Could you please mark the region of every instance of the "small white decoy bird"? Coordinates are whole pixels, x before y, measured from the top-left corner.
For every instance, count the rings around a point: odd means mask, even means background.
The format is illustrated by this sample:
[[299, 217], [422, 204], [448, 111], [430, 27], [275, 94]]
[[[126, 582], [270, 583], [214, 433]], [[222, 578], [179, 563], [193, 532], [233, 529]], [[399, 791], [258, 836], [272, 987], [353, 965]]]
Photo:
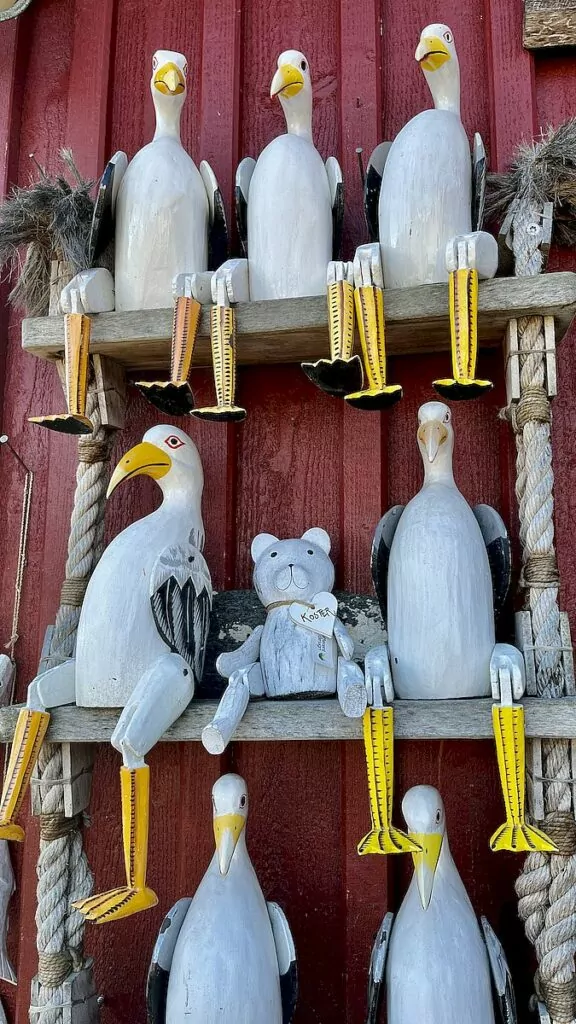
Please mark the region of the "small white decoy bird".
[[116, 205], [115, 260], [115, 284], [116, 310], [161, 308], [172, 305], [173, 281], [179, 274], [206, 271], [208, 267], [210, 226], [217, 221], [220, 228], [223, 209], [216, 180], [208, 164], [203, 160], [199, 170], [182, 145], [180, 137], [180, 116], [186, 97], [187, 60], [182, 54], [159, 49], [153, 56], [150, 86], [156, 115], [156, 128], [153, 140], [139, 151], [129, 163], [121, 182]]
[[416, 786], [406, 793], [402, 806], [410, 838], [421, 847], [413, 853], [414, 875], [398, 914], [387, 913], [374, 943], [370, 968], [367, 1024], [378, 1024], [381, 997], [386, 988], [387, 1024], [495, 1024], [493, 988], [501, 1024], [516, 1024], [517, 1018], [511, 978], [503, 949], [486, 919], [481, 918], [481, 929], [451, 854], [447, 837], [444, 807], [440, 794], [432, 786]]
[[319, 295], [325, 292], [328, 263], [339, 253], [344, 208], [342, 173], [336, 157], [329, 157], [325, 163], [314, 145], [312, 134], [312, 87], [309, 63], [304, 53], [290, 49], [280, 55], [270, 89], [271, 98], [278, 98], [285, 114], [287, 131], [270, 142], [256, 160], [248, 157], [241, 161], [236, 174], [236, 219], [245, 259], [226, 261], [213, 276], [212, 299], [222, 311], [212, 330], [212, 347], [218, 405], [194, 411], [194, 415], [208, 419], [239, 419], [246, 413], [234, 404], [234, 304], [238, 302]]
[[431, 24], [422, 31], [415, 58], [422, 69], [434, 101], [434, 107], [420, 112], [404, 126], [392, 143], [381, 143], [371, 155], [365, 178], [365, 210], [372, 244], [360, 246], [355, 255], [354, 276], [368, 388], [346, 399], [359, 408], [376, 408], [391, 404], [402, 395], [398, 386], [386, 386], [386, 366], [382, 288], [404, 288], [449, 280], [453, 377], [434, 382], [435, 389], [450, 399], [473, 398], [491, 386], [491, 382], [476, 379], [478, 278], [495, 276], [499, 257], [495, 240], [482, 228], [486, 159], [481, 137], [476, 133], [472, 159], [468, 139], [460, 115], [460, 70], [452, 31], [445, 24]]
[[201, 511], [203, 472], [196, 446], [186, 433], [172, 426], [156, 425], [121, 459], [109, 482], [108, 495], [123, 481], [144, 473], [156, 480], [163, 494], [162, 505], [151, 514], [127, 527], [107, 546], [88, 584], [79, 619], [75, 657], [38, 676], [28, 687], [27, 707], [20, 712], [0, 804], [0, 838], [23, 839], [23, 830], [14, 822], [50, 719], [47, 709], [73, 702], [82, 707], [123, 708], [111, 742], [122, 755], [121, 786], [126, 885], [77, 903], [88, 919], [101, 923], [125, 917], [156, 904], [156, 895], [146, 884], [149, 803], [149, 769], [144, 756], [186, 709], [202, 674], [212, 598], [210, 573], [203, 556], [204, 532]]
[[441, 402], [429, 402], [419, 409], [417, 440], [424, 467], [424, 481], [421, 489], [406, 506], [393, 506], [381, 519], [374, 538], [372, 570], [375, 587], [388, 632], [388, 644], [369, 651], [366, 660], [366, 686], [385, 693], [389, 702], [395, 696], [407, 699], [439, 699], [489, 696], [490, 692], [500, 703], [493, 705], [493, 721], [506, 810], [506, 823], [492, 838], [493, 849], [528, 850], [554, 848], [545, 835], [524, 822], [524, 739], [522, 706], [513, 704], [524, 692], [524, 663], [520, 651], [510, 645], [495, 643], [495, 618], [506, 598], [510, 580], [510, 542], [500, 515], [487, 504], [471, 508], [454, 483], [452, 464], [454, 437], [450, 409]]
[[148, 975], [147, 1002], [149, 1024], [248, 1024], [288, 1024], [292, 1021], [297, 999], [297, 970], [295, 949], [286, 916], [276, 903], [266, 903], [246, 847], [245, 830], [248, 811], [247, 785], [239, 775], [228, 774], [218, 779], [213, 788], [213, 820], [216, 851], [193, 899], [181, 899], [168, 914], [160, 930]]

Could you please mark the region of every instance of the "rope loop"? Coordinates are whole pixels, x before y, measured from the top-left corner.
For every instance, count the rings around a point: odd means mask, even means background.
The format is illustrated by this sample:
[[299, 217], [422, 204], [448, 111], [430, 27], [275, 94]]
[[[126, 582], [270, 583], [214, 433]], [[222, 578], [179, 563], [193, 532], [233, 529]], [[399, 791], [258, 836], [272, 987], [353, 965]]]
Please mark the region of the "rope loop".
[[567, 857], [576, 854], [576, 821], [571, 813], [567, 811], [553, 811], [546, 816], [544, 820], [544, 830], [557, 847], [560, 855]]

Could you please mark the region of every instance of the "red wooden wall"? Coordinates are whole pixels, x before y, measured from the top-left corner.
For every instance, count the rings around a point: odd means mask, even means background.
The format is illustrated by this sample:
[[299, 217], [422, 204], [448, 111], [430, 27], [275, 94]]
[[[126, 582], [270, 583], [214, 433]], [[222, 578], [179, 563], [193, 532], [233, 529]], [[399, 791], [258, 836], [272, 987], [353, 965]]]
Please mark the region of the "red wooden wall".
[[[483, 132], [493, 165], [504, 166], [519, 138], [572, 115], [576, 104], [576, 63], [571, 52], [530, 57], [521, 47], [522, 0], [482, 0], [478, 3], [421, 0], [241, 0], [35, 0], [21, 19], [0, 25], [0, 186], [28, 180], [31, 153], [54, 170], [60, 146], [70, 144], [83, 173], [97, 175], [107, 154], [120, 147], [132, 155], [150, 136], [154, 120], [148, 86], [151, 53], [158, 47], [180, 49], [189, 56], [190, 84], [182, 135], [194, 158], [210, 159], [230, 202], [235, 164], [242, 155], [255, 155], [283, 126], [280, 109], [267, 96], [278, 52], [296, 46], [309, 56], [315, 84], [315, 138], [323, 155], [338, 154], [347, 176], [347, 250], [365, 240], [355, 148], [361, 144], [367, 157], [375, 143], [392, 135], [430, 99], [413, 55], [421, 27], [444, 19], [454, 30], [462, 72], [463, 116], [467, 129]], [[125, 923], [87, 931], [87, 948], [95, 955], [97, 981], [105, 998], [103, 1022], [143, 1024], [146, 966], [162, 915], [176, 898], [194, 891], [211, 853], [210, 787], [220, 770], [235, 769], [246, 776], [252, 797], [248, 841], [265, 893], [286, 907], [297, 942], [301, 971], [300, 1024], [363, 1021], [366, 966], [372, 937], [385, 909], [397, 909], [410, 870], [408, 859], [357, 858], [354, 848], [368, 821], [361, 743], [235, 744], [219, 762], [197, 745], [164, 745], [152, 753], [153, 789], [150, 878], [160, 897], [160, 907]], [[373, 528], [383, 508], [410, 497], [421, 481], [414, 434], [417, 405], [432, 395], [430, 380], [447, 370], [445, 357], [395, 359], [390, 378], [404, 383], [406, 399], [388, 416], [360, 414], [316, 392], [296, 367], [241, 370], [238, 398], [250, 411], [244, 427], [188, 423], [205, 464], [207, 555], [216, 587], [250, 586], [249, 540], [261, 529], [287, 536], [316, 524], [330, 530], [340, 587], [369, 591], [369, 551]], [[74, 477], [75, 443], [28, 425], [27, 416], [62, 402], [53, 368], [20, 352], [18, 319], [2, 312], [0, 343], [3, 401], [0, 424], [36, 476], [19, 650], [19, 698], [34, 673], [45, 628], [54, 618], [62, 576]], [[523, 1021], [530, 992], [531, 957], [516, 916], [513, 881], [521, 862], [510, 855], [490, 855], [487, 838], [502, 816], [492, 743], [398, 743], [397, 795], [416, 782], [436, 783], [445, 796], [452, 849], [474, 904], [502, 934], [515, 974]], [[457, 479], [469, 500], [493, 502], [515, 529], [509, 437], [496, 415], [504, 399], [500, 355], [483, 356], [482, 373], [501, 382], [488, 399], [455, 409]], [[564, 607], [571, 611], [576, 597], [576, 559], [570, 528], [576, 509], [572, 337], [565, 338], [560, 358], [561, 396], [555, 404], [557, 527]], [[12, 911], [11, 947], [21, 979], [16, 993], [3, 984], [0, 994], [17, 1024], [26, 1022], [30, 980], [36, 969], [34, 921], [37, 825], [29, 819], [26, 845], [15, 852], [20, 887]], [[87, 846], [98, 886], [122, 879], [117, 754], [104, 747], [98, 752]], [[0, 641], [9, 636], [22, 478], [5, 452], [0, 457], [3, 514], [0, 532]], [[110, 537], [158, 500], [152, 486], [137, 480], [114, 496], [107, 513]], [[117, 454], [136, 441], [156, 417], [134, 394]], [[209, 375], [198, 373], [200, 391], [209, 394]]]

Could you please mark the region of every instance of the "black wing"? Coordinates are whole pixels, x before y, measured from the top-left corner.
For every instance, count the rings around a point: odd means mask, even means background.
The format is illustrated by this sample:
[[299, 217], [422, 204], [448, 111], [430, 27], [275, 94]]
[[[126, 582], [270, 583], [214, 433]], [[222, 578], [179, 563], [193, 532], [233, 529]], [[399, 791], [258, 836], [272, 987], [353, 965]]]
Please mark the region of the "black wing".
[[391, 933], [394, 917], [393, 913], [387, 913], [378, 931], [373, 947], [370, 961], [368, 991], [368, 1012], [366, 1024], [377, 1024], [380, 1004], [385, 983], [385, 971]]
[[212, 600], [212, 589], [209, 571], [202, 554], [195, 546], [189, 545], [167, 548], [158, 559], [151, 574], [150, 589], [151, 607], [157, 629], [170, 650], [181, 655], [193, 669], [197, 681], [201, 680], [209, 628], [209, 623]]
[[248, 258], [247, 221], [248, 200], [251, 177], [257, 162], [253, 158], [247, 157], [242, 160], [237, 169], [235, 184], [235, 207], [237, 228], [244, 258]]
[[109, 161], [103, 173], [98, 186], [93, 213], [89, 242], [89, 267], [94, 267], [97, 262], [103, 255], [114, 238], [115, 222], [115, 204], [119, 186], [127, 166], [127, 157], [122, 151], [118, 151]]
[[344, 187], [342, 171], [336, 157], [328, 157], [325, 166], [329, 184], [332, 210], [332, 260], [339, 260], [341, 255], [344, 213]]
[[191, 898], [183, 898], [176, 903], [166, 916], [162, 924], [155, 944], [147, 977], [146, 997], [147, 1017], [148, 1024], [165, 1024], [166, 1006], [169, 976], [175, 947], [181, 928], [191, 903]]
[[383, 172], [385, 164], [392, 142], [383, 142], [376, 147], [369, 160], [364, 183], [364, 205], [365, 215], [370, 241], [375, 242], [379, 240], [378, 206]]
[[489, 505], [481, 504], [474, 507], [473, 511], [481, 530], [486, 547], [492, 579], [494, 614], [497, 621], [505, 603], [510, 586], [511, 576], [511, 545], [504, 522], [498, 513]]
[[267, 906], [275, 944], [280, 977], [280, 985], [283, 1016], [283, 1024], [291, 1024], [295, 1012], [298, 993], [298, 972], [295, 948], [289, 925], [286, 917], [279, 905], [270, 901]]
[[507, 962], [504, 951], [496, 935], [485, 917], [481, 917], [481, 923], [487, 950], [496, 1002], [502, 1024], [517, 1024], [518, 1020], [511, 974]]
[[390, 552], [394, 535], [401, 515], [405, 506], [401, 505], [395, 505], [381, 519], [375, 531], [372, 547], [371, 562], [371, 568], [373, 583], [379, 603], [384, 623], [387, 624], [387, 577]]
[[209, 206], [209, 224], [208, 251], [209, 270], [215, 270], [225, 262], [229, 254], [229, 239], [225, 209], [222, 194], [215, 175], [208, 161], [202, 161], [199, 168], [207, 195]]
[[478, 231], [482, 229], [484, 214], [487, 168], [487, 159], [483, 141], [479, 133], [475, 133], [472, 158], [472, 209], [471, 213], [472, 231]]

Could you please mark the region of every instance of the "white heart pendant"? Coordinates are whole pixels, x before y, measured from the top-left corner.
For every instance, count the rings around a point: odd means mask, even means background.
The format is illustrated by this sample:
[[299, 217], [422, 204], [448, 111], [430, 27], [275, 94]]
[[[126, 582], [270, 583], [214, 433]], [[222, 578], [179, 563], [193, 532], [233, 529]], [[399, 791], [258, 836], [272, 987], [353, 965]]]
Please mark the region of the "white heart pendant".
[[314, 596], [311, 606], [295, 602], [290, 605], [289, 612], [291, 618], [295, 623], [323, 636], [330, 638], [333, 634], [338, 604], [336, 597], [332, 593], [322, 592]]

